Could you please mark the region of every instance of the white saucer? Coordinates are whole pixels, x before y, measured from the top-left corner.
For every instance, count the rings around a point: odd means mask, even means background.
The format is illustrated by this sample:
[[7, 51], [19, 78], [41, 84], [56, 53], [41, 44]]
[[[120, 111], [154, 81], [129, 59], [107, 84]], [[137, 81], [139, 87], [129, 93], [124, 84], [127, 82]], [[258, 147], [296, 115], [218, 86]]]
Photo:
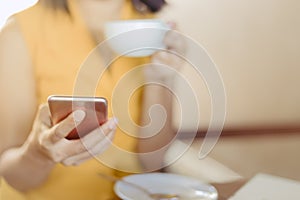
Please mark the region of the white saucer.
[[[144, 174], [139, 174], [127, 176], [122, 179], [127, 181], [138, 185], [146, 189], [152, 193], [165, 193], [176, 194], [180, 196], [180, 199], [187, 199], [216, 200], [218, 196], [217, 191], [213, 186], [202, 182], [197, 179], [185, 176], [175, 174], [165, 173], [148, 173]], [[130, 185], [120, 181], [117, 181], [114, 187], [115, 192], [121, 199], [126, 200], [152, 200], [145, 193]]]

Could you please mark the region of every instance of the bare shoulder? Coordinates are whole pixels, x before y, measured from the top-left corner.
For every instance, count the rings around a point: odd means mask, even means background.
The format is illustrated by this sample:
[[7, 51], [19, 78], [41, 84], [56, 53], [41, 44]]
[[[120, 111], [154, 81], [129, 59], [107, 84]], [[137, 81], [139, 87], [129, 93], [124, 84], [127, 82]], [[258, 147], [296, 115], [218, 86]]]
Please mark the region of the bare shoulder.
[[0, 30], [0, 45], [1, 55], [3, 52], [1, 51], [7, 51], [14, 48], [19, 47], [25, 46], [25, 42], [22, 36], [22, 34], [20, 30], [20, 28], [17, 21], [14, 17], [10, 17], [12, 18], [9, 18], [4, 26]]
[[3, 76], [8, 77], [8, 75], [15, 75], [10, 77], [10, 79], [5, 81], [14, 81], [14, 76], [19, 76], [23, 77], [22, 80], [31, 79], [33, 74], [32, 61], [29, 55], [30, 54], [17, 22], [14, 18], [10, 18], [0, 32], [0, 69], [1, 71], [0, 76], [2, 80]]
[[21, 33], [18, 33], [19, 29], [17, 21], [14, 17], [10, 17], [6, 22], [4, 26], [0, 29], [0, 39], [1, 43], [5, 42], [5, 38], [6, 39], [10, 37], [14, 37], [18, 35], [21, 35]]
[[28, 50], [17, 22], [14, 18], [10, 18], [0, 32], [0, 90], [1, 94], [0, 107], [1, 112], [0, 113], [0, 153], [2, 147], [7, 148], [11, 146], [15, 146], [21, 144], [26, 138], [31, 127], [32, 120], [36, 110], [35, 81], [31, 58], [30, 58]]

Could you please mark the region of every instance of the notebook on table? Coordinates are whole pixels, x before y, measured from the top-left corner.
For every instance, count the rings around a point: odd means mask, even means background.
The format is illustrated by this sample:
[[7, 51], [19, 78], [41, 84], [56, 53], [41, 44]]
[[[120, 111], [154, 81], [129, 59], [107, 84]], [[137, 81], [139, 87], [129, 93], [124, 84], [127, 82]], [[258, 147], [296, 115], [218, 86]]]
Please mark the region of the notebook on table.
[[231, 197], [230, 196], [229, 200], [276, 200], [290, 199], [293, 200], [300, 199], [300, 182], [293, 180], [267, 174], [257, 174], [241, 188]]

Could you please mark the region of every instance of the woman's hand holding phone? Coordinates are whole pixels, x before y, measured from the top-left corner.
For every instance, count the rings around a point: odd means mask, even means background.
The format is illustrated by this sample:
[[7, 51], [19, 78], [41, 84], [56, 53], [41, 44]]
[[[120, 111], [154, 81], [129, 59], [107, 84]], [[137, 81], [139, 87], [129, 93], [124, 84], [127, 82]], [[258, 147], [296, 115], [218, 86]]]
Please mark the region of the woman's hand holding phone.
[[39, 109], [37, 116], [35, 120], [32, 132], [26, 144], [27, 155], [31, 155], [36, 159], [52, 163], [61, 163], [65, 165], [78, 165], [96, 155], [100, 154], [110, 146], [116, 130], [117, 120], [113, 118], [107, 121], [102, 125], [96, 128], [80, 139], [74, 140], [65, 139], [67, 135], [86, 118], [86, 112], [83, 110], [75, 110], [64, 119], [56, 124], [52, 126], [50, 113], [48, 105], [42, 105]]

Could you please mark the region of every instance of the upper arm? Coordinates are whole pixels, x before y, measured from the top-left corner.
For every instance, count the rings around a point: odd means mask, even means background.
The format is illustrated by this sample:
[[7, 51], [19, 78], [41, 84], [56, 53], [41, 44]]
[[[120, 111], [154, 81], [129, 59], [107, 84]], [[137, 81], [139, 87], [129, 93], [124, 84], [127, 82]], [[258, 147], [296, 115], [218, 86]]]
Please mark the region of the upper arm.
[[23, 38], [16, 21], [11, 19], [0, 32], [0, 90], [1, 94], [0, 107], [0, 153], [5, 149], [13, 146], [17, 146], [23, 143], [30, 131], [36, 107], [35, 82], [31, 59]]

